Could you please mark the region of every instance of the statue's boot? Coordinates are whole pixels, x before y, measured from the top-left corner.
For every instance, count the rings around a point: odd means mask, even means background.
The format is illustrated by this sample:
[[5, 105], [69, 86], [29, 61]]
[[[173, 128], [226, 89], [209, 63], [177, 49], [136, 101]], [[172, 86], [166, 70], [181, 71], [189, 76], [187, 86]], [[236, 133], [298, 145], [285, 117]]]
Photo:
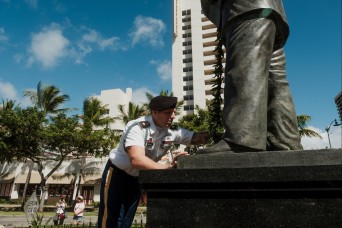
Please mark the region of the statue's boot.
[[254, 152], [263, 151], [261, 150], [257, 150], [255, 149], [242, 146], [231, 143], [228, 142], [222, 139], [219, 142], [212, 146], [207, 148], [201, 149], [200, 148], [197, 152], [196, 150], [196, 154], [203, 154], [222, 153], [235, 153], [250, 152]]

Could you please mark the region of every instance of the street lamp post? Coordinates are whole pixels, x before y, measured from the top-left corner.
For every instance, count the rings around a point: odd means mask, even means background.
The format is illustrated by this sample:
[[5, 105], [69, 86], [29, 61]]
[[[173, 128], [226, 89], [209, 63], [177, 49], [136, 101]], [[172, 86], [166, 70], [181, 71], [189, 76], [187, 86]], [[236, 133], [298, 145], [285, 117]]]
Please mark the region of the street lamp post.
[[331, 144], [329, 133], [330, 134], [329, 132], [332, 124], [334, 123], [333, 127], [334, 126], [338, 126], [342, 124], [342, 123], [338, 123], [336, 119], [332, 121], [331, 121], [330, 125], [325, 128], [325, 129], [327, 133], [329, 143], [330, 149], [331, 147], [332, 149]]

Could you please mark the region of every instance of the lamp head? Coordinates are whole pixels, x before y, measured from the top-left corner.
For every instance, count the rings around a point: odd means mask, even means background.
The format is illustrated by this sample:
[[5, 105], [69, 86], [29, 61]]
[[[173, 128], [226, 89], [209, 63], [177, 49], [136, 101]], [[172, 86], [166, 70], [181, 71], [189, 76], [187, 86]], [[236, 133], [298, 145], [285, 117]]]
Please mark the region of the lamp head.
[[338, 126], [342, 125], [342, 122], [338, 123], [336, 119], [334, 121], [334, 125], [332, 126]]

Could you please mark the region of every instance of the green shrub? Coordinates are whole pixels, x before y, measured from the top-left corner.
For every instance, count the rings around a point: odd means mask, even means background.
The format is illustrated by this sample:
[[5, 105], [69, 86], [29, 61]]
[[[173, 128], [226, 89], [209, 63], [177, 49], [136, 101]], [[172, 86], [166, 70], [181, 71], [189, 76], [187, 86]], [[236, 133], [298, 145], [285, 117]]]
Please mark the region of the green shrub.
[[100, 204], [100, 202], [96, 201], [95, 200], [92, 204], [92, 205], [94, 208], [98, 208]]

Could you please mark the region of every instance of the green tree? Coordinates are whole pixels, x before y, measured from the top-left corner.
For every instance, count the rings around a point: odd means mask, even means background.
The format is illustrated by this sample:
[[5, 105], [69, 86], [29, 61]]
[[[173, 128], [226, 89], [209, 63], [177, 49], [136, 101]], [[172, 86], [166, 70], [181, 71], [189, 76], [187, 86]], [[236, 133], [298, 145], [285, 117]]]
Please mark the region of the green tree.
[[185, 115], [179, 119], [177, 125], [183, 128], [189, 129], [189, 130], [197, 132], [203, 131], [207, 131], [209, 128], [210, 115], [208, 111], [209, 110], [201, 109], [198, 105], [195, 107], [195, 111], [197, 111], [193, 114], [189, 114]]
[[39, 157], [43, 157], [44, 150], [40, 145], [42, 144], [44, 132], [43, 127], [47, 122], [45, 114], [35, 108], [22, 109], [18, 107], [14, 109], [0, 109], [0, 150], [1, 148], [0, 159], [1, 162], [5, 161], [10, 162], [17, 160], [18, 161], [27, 161], [29, 164], [29, 169], [23, 195], [22, 206], [24, 205], [27, 186], [30, 179], [34, 161]]
[[43, 138], [43, 126], [46, 122], [45, 115], [36, 109], [31, 107], [24, 109], [18, 107], [14, 109], [0, 109], [0, 146], [1, 144], [0, 162], [11, 162], [16, 160], [23, 161], [24, 158], [28, 158], [41, 155], [43, 151], [40, 146], [40, 142]]
[[315, 131], [308, 128], [307, 127], [308, 122], [310, 122], [312, 118], [310, 117], [312, 116], [304, 115], [299, 115], [297, 116], [297, 120], [299, 131], [299, 133], [302, 138], [303, 136], [310, 137], [317, 137], [321, 139], [322, 137], [319, 133], [315, 132]]

